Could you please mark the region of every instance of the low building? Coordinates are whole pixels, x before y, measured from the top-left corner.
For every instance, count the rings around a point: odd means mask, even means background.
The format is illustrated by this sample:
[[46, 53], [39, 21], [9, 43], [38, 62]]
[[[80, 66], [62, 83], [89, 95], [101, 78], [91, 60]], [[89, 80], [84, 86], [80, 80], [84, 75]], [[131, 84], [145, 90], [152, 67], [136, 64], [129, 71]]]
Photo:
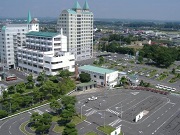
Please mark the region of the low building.
[[92, 81], [97, 83], [97, 85], [104, 86], [111, 88], [118, 84], [119, 80], [118, 73], [119, 72], [114, 70], [98, 67], [90, 65], [85, 65], [83, 66], [82, 66], [78, 68], [78, 72], [79, 74], [83, 73], [87, 73], [90, 74], [91, 80]]
[[128, 78], [131, 84], [132, 85], [136, 86], [139, 85], [140, 82], [139, 79], [138, 75], [129, 75]]
[[87, 83], [83, 83], [77, 84], [76, 88], [77, 86], [76, 90], [79, 91], [83, 91], [95, 88], [97, 84], [95, 83], [97, 82], [89, 82]]
[[43, 71], [48, 75], [55, 75], [61, 70], [67, 69], [71, 72], [75, 72], [75, 56], [67, 52], [67, 37], [63, 35], [61, 30], [61, 33], [41, 32], [34, 32], [34, 31], [26, 34], [26, 46], [24, 47], [19, 47], [18, 50], [18, 67], [22, 70], [24, 70], [28, 72], [37, 74]]

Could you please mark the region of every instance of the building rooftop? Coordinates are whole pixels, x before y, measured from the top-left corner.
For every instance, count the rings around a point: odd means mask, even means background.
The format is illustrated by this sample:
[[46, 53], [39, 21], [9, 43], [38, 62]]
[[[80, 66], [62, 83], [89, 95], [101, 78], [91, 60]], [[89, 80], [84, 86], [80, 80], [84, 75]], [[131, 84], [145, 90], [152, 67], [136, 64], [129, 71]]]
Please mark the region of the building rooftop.
[[89, 10], [89, 6], [87, 0], [86, 0], [84, 5], [83, 8], [85, 10]]
[[79, 1], [76, 1], [72, 9], [74, 10], [81, 9], [81, 7], [78, 2]]
[[32, 36], [45, 37], [51, 37], [51, 38], [60, 34], [60, 33], [44, 32], [37, 32], [33, 31], [26, 34], [28, 36]]
[[94, 66], [89, 65], [86, 65], [79, 67], [79, 69], [86, 70], [93, 72], [94, 72], [102, 74], [106, 74], [104, 73], [108, 74], [116, 71], [114, 70], [108, 69]]
[[66, 10], [71, 14], [76, 14], [76, 12], [74, 10], [70, 9]]

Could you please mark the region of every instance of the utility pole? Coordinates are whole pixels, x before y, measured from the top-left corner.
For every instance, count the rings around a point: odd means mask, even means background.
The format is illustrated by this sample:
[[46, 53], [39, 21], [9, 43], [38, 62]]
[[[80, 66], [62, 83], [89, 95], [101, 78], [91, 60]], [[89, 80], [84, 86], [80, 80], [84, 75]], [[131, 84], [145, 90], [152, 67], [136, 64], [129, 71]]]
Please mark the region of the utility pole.
[[121, 105], [121, 120], [122, 118], [122, 103]]

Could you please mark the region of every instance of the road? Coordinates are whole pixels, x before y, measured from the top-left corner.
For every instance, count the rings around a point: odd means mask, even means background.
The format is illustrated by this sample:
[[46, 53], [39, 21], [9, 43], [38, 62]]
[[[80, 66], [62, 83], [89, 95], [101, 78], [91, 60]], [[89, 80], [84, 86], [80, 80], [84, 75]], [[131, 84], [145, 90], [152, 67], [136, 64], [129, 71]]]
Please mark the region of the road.
[[[31, 116], [32, 113], [35, 112], [39, 112], [41, 114], [45, 112], [50, 112], [51, 110], [47, 104], [46, 106], [42, 107], [39, 108], [19, 115], [8, 119], [3, 121], [0, 121], [0, 134], [3, 135], [24, 135], [19, 128], [21, 124], [29, 120]], [[51, 135], [56, 135], [55, 133], [51, 132]]]

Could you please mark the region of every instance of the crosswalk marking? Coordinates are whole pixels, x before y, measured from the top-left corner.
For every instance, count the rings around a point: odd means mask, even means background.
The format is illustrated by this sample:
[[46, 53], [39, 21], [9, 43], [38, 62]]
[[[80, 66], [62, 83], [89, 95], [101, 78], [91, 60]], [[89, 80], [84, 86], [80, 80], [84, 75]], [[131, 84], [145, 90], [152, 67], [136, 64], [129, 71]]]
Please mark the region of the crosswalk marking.
[[105, 110], [116, 115], [119, 115], [120, 113], [110, 109], [107, 109]]
[[123, 120], [119, 119], [116, 119], [116, 120], [112, 122], [108, 125], [113, 126], [114, 126], [121, 122]]
[[97, 110], [93, 110], [95, 109], [92, 110], [84, 115], [89, 116], [97, 112]]
[[37, 109], [33, 111], [36, 112], [38, 112], [41, 116], [43, 113], [43, 112]]

